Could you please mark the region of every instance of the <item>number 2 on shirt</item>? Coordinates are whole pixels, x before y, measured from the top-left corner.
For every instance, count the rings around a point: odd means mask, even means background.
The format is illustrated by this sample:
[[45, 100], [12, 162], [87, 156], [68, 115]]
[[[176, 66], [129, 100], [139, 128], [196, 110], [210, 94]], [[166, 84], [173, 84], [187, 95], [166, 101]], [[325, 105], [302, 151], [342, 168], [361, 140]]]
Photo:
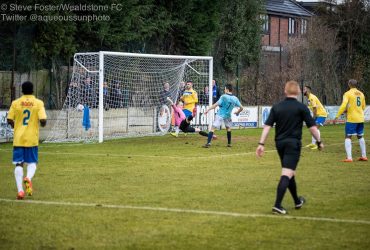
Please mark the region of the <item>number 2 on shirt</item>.
[[23, 125], [26, 126], [28, 125], [28, 122], [30, 118], [30, 114], [31, 114], [30, 110], [26, 109], [23, 111], [24, 116], [23, 121]]

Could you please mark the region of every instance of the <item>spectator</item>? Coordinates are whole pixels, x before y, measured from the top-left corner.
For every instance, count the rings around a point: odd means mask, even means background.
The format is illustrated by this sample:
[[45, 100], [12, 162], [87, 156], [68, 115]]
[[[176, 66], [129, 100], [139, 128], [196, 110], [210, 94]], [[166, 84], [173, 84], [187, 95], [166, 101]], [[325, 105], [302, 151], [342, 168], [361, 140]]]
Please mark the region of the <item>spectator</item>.
[[90, 107], [92, 107], [93, 101], [93, 91], [91, 77], [86, 77], [85, 81], [83, 86], [84, 86], [83, 94], [84, 96], [84, 104], [86, 104]]
[[68, 90], [67, 93], [66, 92], [68, 102], [70, 107], [74, 108], [78, 107], [76, 106], [81, 103], [80, 98], [80, 87], [78, 82], [74, 80], [70, 83]]
[[207, 86], [206, 85], [200, 95], [199, 102], [202, 105], [208, 105], [209, 103], [209, 87]]
[[123, 90], [121, 92], [123, 100], [122, 99], [122, 104], [123, 108], [127, 108], [129, 105], [130, 96], [129, 87], [127, 83], [125, 83]]
[[216, 80], [212, 80], [213, 90], [212, 88], [213, 94], [213, 104], [217, 102], [219, 100], [220, 96], [221, 96], [219, 87], [216, 82]]
[[183, 94], [185, 90], [185, 82], [184, 81], [180, 82], [180, 83], [178, 95], [178, 101], [179, 101]]
[[115, 108], [115, 109], [120, 107], [120, 102], [122, 94], [120, 84], [121, 83], [117, 80], [113, 80], [111, 86], [112, 86], [111, 89], [110, 98], [111, 96], [112, 107]]
[[167, 98], [170, 97], [171, 97], [170, 88], [170, 86], [168, 82], [165, 82], [163, 85], [163, 89], [160, 93], [160, 104], [163, 105], [167, 103]]
[[104, 109], [107, 110], [109, 109], [109, 91], [108, 84], [109, 83], [105, 82], [103, 84], [103, 97], [104, 105]]

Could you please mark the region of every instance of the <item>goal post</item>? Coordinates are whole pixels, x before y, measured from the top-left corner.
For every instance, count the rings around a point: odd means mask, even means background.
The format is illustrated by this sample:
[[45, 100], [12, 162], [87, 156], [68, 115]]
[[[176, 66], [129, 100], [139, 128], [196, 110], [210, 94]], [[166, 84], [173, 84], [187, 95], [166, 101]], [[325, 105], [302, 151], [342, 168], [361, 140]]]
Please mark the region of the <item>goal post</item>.
[[[182, 82], [193, 81], [193, 87], [198, 93], [198, 99], [200, 94], [205, 94], [205, 86], [208, 86], [208, 105], [212, 104], [213, 58], [206, 56], [188, 56], [130, 53], [102, 51], [90, 53], [75, 53], [74, 58], [73, 72], [64, 104], [58, 114], [53, 127], [45, 142], [80, 142], [95, 141], [102, 142], [107, 139], [151, 135], [163, 135], [171, 128], [171, 108], [166, 98], [170, 97], [174, 102], [179, 99], [183, 88]], [[85, 118], [89, 118], [89, 126], [84, 126]]]
[[104, 130], [104, 119], [103, 121], [104, 113], [104, 88], [104, 54], [103, 52], [99, 52], [99, 126], [99, 140], [98, 138], [99, 143], [103, 142]]

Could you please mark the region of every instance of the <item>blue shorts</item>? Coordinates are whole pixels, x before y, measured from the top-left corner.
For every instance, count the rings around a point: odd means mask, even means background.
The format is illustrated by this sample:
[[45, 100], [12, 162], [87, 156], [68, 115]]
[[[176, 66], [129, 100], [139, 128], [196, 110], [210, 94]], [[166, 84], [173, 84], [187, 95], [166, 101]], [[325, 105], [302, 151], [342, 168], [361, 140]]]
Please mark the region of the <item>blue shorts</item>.
[[316, 120], [315, 121], [316, 125], [323, 126], [324, 126], [324, 125], [326, 118], [327, 117], [316, 117]]
[[35, 147], [13, 147], [13, 164], [22, 163], [38, 163], [38, 146], [33, 146]]
[[351, 135], [363, 136], [364, 132], [364, 123], [356, 123], [346, 122], [345, 127], [345, 132], [346, 136], [353, 136]]
[[183, 109], [184, 115], [185, 113], [186, 118], [193, 114], [192, 111], [186, 110], [188, 109]]

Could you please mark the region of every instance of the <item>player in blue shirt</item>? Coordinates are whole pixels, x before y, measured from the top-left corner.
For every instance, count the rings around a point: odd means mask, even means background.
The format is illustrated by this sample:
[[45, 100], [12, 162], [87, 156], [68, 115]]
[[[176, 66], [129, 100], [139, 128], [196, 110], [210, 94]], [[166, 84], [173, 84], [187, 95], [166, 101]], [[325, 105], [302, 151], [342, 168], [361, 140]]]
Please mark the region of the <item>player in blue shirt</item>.
[[227, 130], [228, 147], [231, 147], [231, 125], [232, 127], [231, 113], [235, 106], [239, 108], [235, 115], [239, 115], [243, 108], [239, 100], [236, 96], [232, 95], [233, 88], [231, 84], [226, 84], [225, 88], [224, 90], [225, 94], [221, 96], [219, 100], [214, 104], [207, 109], [204, 114], [207, 114], [210, 110], [215, 109], [218, 105], [219, 107], [218, 113], [215, 115], [215, 119], [210, 132], [209, 131], [207, 143], [202, 147], [208, 148], [211, 146], [211, 142], [215, 129], [220, 127], [223, 121]]

